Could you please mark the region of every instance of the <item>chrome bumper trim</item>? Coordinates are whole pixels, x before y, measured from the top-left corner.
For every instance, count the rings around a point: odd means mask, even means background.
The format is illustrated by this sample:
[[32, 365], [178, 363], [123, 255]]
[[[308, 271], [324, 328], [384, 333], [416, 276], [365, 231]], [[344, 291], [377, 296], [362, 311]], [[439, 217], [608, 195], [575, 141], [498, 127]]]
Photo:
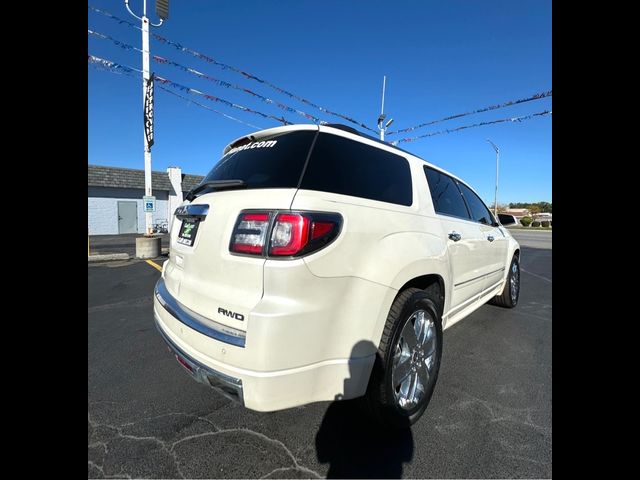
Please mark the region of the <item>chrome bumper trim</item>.
[[211, 387], [226, 397], [240, 403], [243, 407], [244, 405], [242, 380], [227, 375], [212, 369], [195, 360], [183, 351], [172, 341], [168, 337], [159, 325], [157, 318], [154, 318], [155, 325], [161, 336], [172, 353], [181, 359], [180, 363], [185, 362], [190, 368], [183, 366], [195, 380]]
[[169, 313], [181, 322], [200, 333], [225, 343], [244, 348], [245, 344], [245, 332], [221, 324], [204, 317], [181, 304], [169, 293], [162, 278], [160, 278], [156, 284], [154, 293], [159, 302], [164, 308]]

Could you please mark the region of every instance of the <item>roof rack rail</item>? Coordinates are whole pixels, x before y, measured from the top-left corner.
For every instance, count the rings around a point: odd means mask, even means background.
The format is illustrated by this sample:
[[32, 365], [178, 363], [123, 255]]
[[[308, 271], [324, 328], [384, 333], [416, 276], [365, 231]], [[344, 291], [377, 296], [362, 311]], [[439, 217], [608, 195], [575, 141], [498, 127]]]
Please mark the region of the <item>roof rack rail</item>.
[[363, 135], [363, 134], [354, 128], [343, 124], [335, 123], [327, 123], [329, 124], [325, 124], [325, 126], [334, 128], [342, 130], [358, 135]]

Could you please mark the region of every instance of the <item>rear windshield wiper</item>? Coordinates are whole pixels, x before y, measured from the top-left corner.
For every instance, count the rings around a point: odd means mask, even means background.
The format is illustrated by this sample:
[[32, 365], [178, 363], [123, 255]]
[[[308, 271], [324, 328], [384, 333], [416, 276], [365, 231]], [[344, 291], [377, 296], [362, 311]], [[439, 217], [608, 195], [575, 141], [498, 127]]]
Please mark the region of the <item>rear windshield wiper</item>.
[[208, 188], [213, 188], [219, 190], [226, 189], [243, 188], [247, 187], [247, 183], [240, 179], [231, 179], [229, 180], [221, 180], [209, 181], [201, 184], [195, 187], [186, 194], [186, 200], [190, 201], [196, 198], [197, 194], [202, 191]]

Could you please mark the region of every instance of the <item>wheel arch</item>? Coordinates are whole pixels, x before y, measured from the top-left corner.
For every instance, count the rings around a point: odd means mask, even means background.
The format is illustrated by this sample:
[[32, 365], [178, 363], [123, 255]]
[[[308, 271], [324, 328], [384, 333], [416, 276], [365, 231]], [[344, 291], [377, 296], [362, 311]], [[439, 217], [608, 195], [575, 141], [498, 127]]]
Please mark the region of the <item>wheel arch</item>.
[[448, 261], [441, 259], [434, 261], [434, 259], [429, 259], [432, 261], [422, 261], [409, 265], [398, 273], [392, 284], [384, 301], [371, 336], [372, 342], [377, 346], [379, 345], [389, 312], [393, 303], [399, 294], [408, 288], [418, 288], [422, 290], [429, 288], [438, 288], [441, 300], [438, 305], [438, 312], [441, 317], [447, 309], [446, 303], [449, 299], [450, 287], [448, 284], [449, 275], [448, 270]]
[[442, 318], [444, 308], [444, 304], [446, 296], [445, 284], [442, 276], [435, 273], [414, 277], [403, 284], [398, 291], [398, 295], [403, 291], [409, 288], [417, 288], [422, 290], [433, 289], [437, 293], [438, 303], [437, 301], [438, 313]]

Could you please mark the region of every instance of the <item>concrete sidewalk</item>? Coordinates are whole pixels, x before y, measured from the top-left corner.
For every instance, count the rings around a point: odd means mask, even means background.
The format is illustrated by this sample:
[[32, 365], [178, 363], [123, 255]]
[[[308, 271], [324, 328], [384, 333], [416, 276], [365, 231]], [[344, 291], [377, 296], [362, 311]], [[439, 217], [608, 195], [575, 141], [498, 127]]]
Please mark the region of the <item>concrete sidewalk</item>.
[[[93, 235], [89, 237], [89, 248], [91, 256], [96, 255], [120, 254], [124, 253], [128, 254], [130, 258], [135, 258], [135, 239], [142, 234], [121, 234], [119, 235]], [[156, 234], [161, 238], [162, 255], [167, 255], [169, 247], [169, 234]]]

